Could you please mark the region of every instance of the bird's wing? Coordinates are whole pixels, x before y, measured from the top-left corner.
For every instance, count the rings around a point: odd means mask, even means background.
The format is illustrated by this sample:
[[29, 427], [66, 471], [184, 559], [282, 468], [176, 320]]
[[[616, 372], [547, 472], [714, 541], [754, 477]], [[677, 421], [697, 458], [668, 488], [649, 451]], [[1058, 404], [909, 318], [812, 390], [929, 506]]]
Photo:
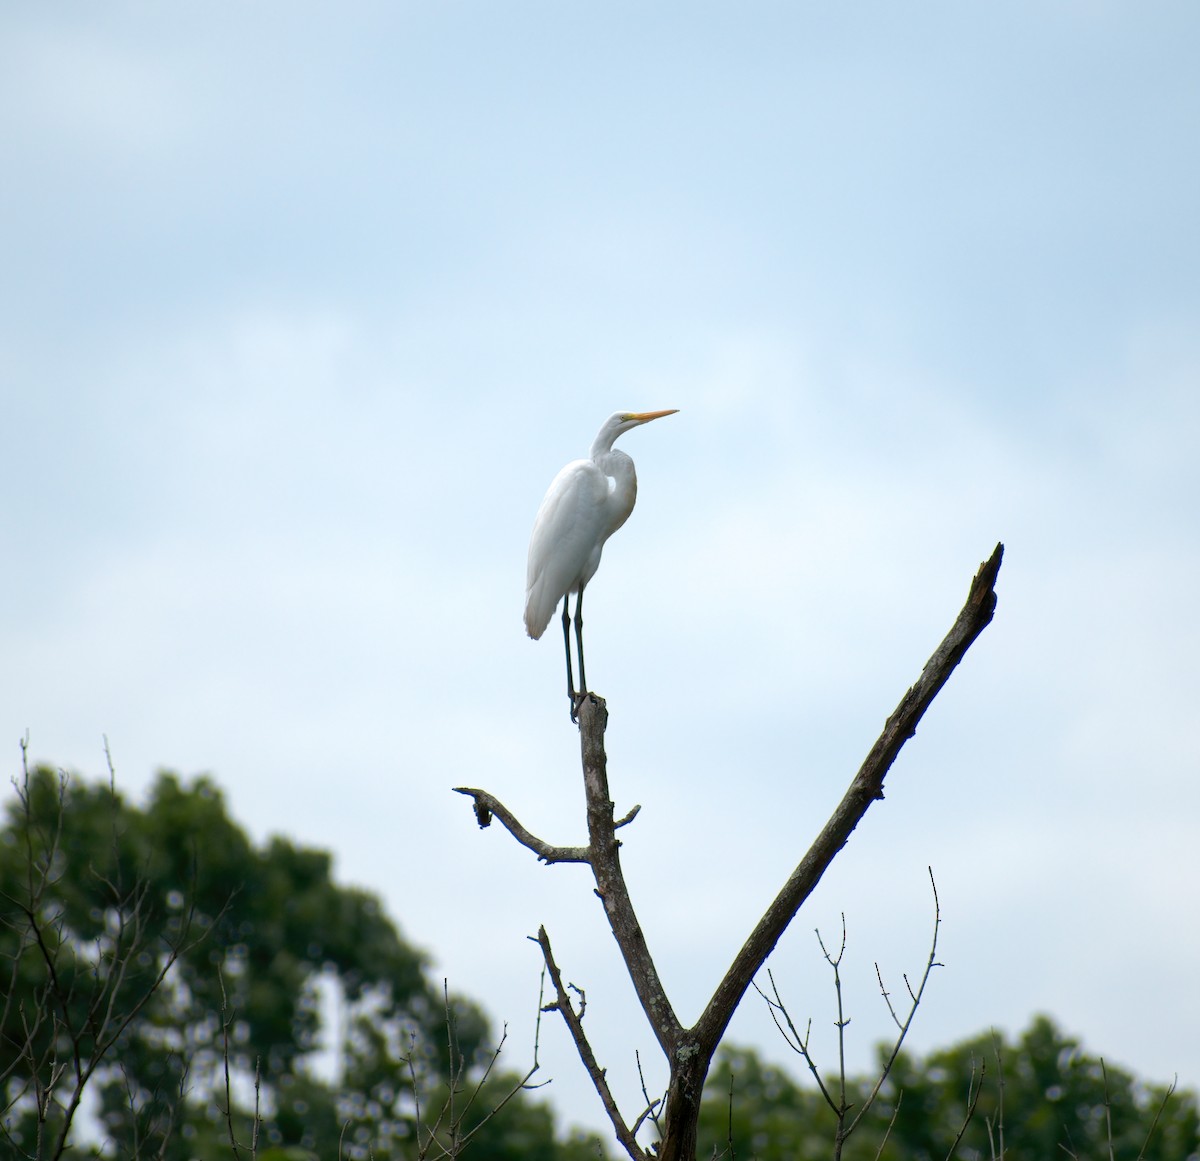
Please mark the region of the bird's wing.
[[582, 580], [586, 582], [594, 574], [608, 530], [605, 506], [609, 495], [608, 480], [593, 461], [577, 460], [564, 467], [551, 483], [536, 516], [529, 546], [525, 622], [529, 636], [536, 639], [542, 635], [562, 597]]

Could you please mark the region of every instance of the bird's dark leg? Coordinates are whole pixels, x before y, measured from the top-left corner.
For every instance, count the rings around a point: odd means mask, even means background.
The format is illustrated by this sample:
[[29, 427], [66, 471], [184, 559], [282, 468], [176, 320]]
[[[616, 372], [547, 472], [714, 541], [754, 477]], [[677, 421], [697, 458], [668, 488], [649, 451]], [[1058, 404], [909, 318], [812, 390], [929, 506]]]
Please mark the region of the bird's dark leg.
[[568, 694], [571, 704], [572, 720], [575, 720], [574, 711], [576, 696], [574, 685], [572, 660], [571, 656], [570, 643], [569, 592], [564, 595], [562, 617], [562, 621], [568, 681]]
[[582, 599], [584, 586], [581, 582], [577, 598], [575, 617], [575, 628], [580, 677], [580, 696], [586, 695], [588, 691], [584, 666], [584, 656], [582, 638], [582, 629], [583, 625], [582, 614]]

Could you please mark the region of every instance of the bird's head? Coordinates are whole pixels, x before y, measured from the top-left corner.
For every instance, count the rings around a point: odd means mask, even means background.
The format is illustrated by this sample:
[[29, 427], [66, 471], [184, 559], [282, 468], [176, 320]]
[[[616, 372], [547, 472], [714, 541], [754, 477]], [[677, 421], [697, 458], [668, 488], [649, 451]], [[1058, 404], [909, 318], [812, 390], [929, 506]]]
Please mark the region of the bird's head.
[[637, 413], [629, 412], [615, 412], [605, 423], [598, 434], [592, 448], [592, 457], [610, 451], [615, 440], [626, 431], [655, 419], [677, 413], [678, 408]]

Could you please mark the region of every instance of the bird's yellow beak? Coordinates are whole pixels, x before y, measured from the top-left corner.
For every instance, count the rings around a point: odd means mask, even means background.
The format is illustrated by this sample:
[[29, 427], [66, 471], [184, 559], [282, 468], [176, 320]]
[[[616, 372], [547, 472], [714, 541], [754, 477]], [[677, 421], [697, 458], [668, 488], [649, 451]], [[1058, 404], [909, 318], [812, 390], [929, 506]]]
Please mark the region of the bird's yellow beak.
[[632, 413], [627, 416], [628, 419], [643, 423], [662, 417], [677, 413], [679, 409], [669, 409], [640, 413]]

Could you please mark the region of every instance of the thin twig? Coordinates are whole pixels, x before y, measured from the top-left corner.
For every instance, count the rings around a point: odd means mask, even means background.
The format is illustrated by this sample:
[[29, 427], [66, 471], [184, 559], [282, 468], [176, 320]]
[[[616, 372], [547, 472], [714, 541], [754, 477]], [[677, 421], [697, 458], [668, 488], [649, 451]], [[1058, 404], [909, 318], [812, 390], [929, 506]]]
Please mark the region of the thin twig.
[[1152, 1123], [1137, 1157], [1135, 1161], [1142, 1161], [1162, 1115], [1165, 1111], [1171, 1098], [1175, 1093], [1179, 1079], [1176, 1074], [1164, 1095], [1156, 1110]]
[[262, 1120], [261, 1115], [261, 1056], [256, 1056], [255, 1065], [254, 1088], [255, 1095], [254, 1106], [254, 1113], [251, 1134], [251, 1158], [257, 1157], [257, 1149]]
[[233, 1119], [231, 1092], [229, 1040], [229, 1030], [233, 1017], [228, 1014], [228, 1001], [221, 966], [217, 964], [217, 975], [221, 996], [223, 1062], [225, 1107], [224, 1112], [230, 1145], [235, 1159], [242, 1156], [236, 1136]]
[[825, 959], [833, 970], [837, 1012], [835, 1026], [837, 1030], [839, 1095], [836, 1108], [837, 1126], [835, 1138], [834, 1161], [840, 1159], [844, 1142], [855, 1125], [846, 1128], [845, 1123], [849, 1107], [847, 1103], [845, 1029], [850, 1021], [844, 1014], [843, 996], [840, 972], [840, 966], [846, 949], [847, 933], [844, 911], [841, 915], [842, 934], [840, 947], [836, 957], [831, 955], [825, 946], [819, 931], [815, 933]]
[[[772, 970], [768, 969], [767, 973], [773, 992], [773, 997], [767, 995], [757, 983], [752, 983], [755, 989], [767, 1004], [773, 1021], [788, 1045], [804, 1059], [823, 1097], [830, 1108], [837, 1115], [838, 1105], [827, 1088], [815, 1060], [809, 1050], [811, 1034], [811, 1019], [806, 1027], [806, 1034], [802, 1038], [797, 1030], [788, 1010], [782, 1000]], [[784, 1023], [780, 1022], [781, 1015]]]
[[975, 1113], [986, 1074], [986, 1062], [981, 1061], [979, 1067], [978, 1082], [976, 1083], [975, 1063], [972, 1059], [971, 1075], [968, 1086], [968, 1103], [965, 1115], [954, 1140], [946, 1156], [946, 1161], [951, 1161]]
[[532, 1076], [539, 1070], [538, 1058], [540, 1037], [541, 997], [540, 993], [533, 1056], [533, 1062], [528, 1070], [510, 1086], [505, 1093], [471, 1129], [464, 1132], [462, 1127], [468, 1112], [482, 1092], [502, 1052], [507, 1039], [507, 1026], [505, 1026], [500, 1040], [472, 1091], [467, 1103], [450, 1125], [452, 1146], [451, 1155], [458, 1156], [473, 1138], [521, 1092], [544, 1087], [549, 1081], [531, 1085]]
[[[987, 1130], [992, 1161], [1004, 1161], [1005, 1154], [1004, 1135], [1004, 1105], [1005, 1083], [1002, 1053], [999, 1040], [992, 1028], [993, 1051], [997, 1065], [997, 1111], [995, 1119], [984, 1117]], [[997, 1139], [999, 1144], [999, 1151], [997, 1152]]]
[[935, 905], [935, 916], [930, 950], [919, 985], [915, 991], [908, 985], [911, 1002], [910, 1012], [901, 1025], [890, 1054], [882, 1069], [879, 1077], [870, 1094], [847, 1131], [848, 1136], [872, 1106], [892, 1069], [914, 1020], [918, 1008], [931, 975], [934, 968], [940, 966], [936, 958], [941, 919], [940, 914], [940, 903], [932, 868], [928, 867], [928, 872]]
[[661, 1132], [657, 1112], [658, 1107], [662, 1104], [662, 1098], [649, 1098], [640, 1053], [635, 1048], [635, 1057], [642, 1094], [646, 1104], [643, 1110], [635, 1120], [630, 1132], [635, 1136], [648, 1116], [657, 1131]]
[[899, 1092], [890, 1118], [886, 1129], [875, 1154], [875, 1161], [880, 1161], [883, 1151], [895, 1125], [902, 1102], [903, 1092]]
[[727, 1118], [727, 1147], [731, 1161], [736, 1161], [736, 1153], [733, 1135], [733, 1109], [734, 1075], [732, 1067], [730, 1073]]
[[1106, 1066], [1102, 1056], [1100, 1062], [1102, 1076], [1106, 1133], [1109, 1161], [1115, 1161], [1115, 1154], [1112, 1127], [1112, 1108]]

